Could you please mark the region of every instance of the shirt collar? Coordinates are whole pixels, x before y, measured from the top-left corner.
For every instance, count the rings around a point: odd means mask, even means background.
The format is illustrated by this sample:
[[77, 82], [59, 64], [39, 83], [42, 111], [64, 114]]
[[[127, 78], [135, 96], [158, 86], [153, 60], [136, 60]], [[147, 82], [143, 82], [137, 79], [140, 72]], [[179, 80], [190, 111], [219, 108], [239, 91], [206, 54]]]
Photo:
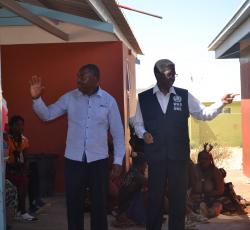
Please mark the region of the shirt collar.
[[[156, 84], [153, 89], [153, 94], [155, 94], [159, 92], [161, 92], [157, 84]], [[169, 91], [170, 95], [172, 93], [176, 95], [176, 92], [173, 86], [172, 86]]]
[[101, 97], [104, 95], [104, 92], [100, 87], [99, 85], [97, 92], [95, 94]]
[[[104, 91], [102, 90], [100, 86], [99, 85], [98, 90], [92, 95], [96, 95], [102, 97], [104, 95]], [[78, 94], [78, 96], [86, 96], [88, 95], [83, 95], [81, 91], [78, 89], [77, 88]]]

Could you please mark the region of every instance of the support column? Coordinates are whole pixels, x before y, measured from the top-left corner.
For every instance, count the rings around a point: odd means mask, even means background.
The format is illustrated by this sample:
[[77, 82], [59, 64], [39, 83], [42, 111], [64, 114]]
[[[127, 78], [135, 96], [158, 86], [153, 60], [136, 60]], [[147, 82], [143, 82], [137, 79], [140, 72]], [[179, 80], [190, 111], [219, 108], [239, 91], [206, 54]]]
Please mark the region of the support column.
[[2, 103], [3, 99], [2, 92], [2, 85], [1, 66], [1, 44], [0, 47], [0, 141], [1, 139], [0, 144], [0, 229], [6, 230], [6, 226], [5, 199], [5, 164], [4, 160], [3, 141], [3, 134], [2, 129], [3, 131], [2, 124]]
[[243, 157], [243, 171], [246, 176], [250, 178], [250, 131], [249, 133], [250, 127], [250, 80], [249, 76], [250, 72], [250, 40], [247, 40], [241, 43], [241, 55], [240, 59], [241, 77], [241, 92], [242, 98], [241, 102], [242, 122], [242, 137]]

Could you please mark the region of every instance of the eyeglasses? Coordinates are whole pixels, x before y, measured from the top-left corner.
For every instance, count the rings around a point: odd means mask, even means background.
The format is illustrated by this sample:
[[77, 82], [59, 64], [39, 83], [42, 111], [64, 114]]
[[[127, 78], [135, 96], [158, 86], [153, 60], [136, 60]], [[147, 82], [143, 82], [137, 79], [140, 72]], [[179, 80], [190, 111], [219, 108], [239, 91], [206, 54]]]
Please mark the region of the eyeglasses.
[[161, 76], [165, 78], [170, 79], [178, 77], [178, 74], [171, 72], [166, 71], [166, 72], [161, 73]]
[[170, 75], [165, 75], [166, 78], [169, 79], [178, 77], [178, 74], [168, 74]]

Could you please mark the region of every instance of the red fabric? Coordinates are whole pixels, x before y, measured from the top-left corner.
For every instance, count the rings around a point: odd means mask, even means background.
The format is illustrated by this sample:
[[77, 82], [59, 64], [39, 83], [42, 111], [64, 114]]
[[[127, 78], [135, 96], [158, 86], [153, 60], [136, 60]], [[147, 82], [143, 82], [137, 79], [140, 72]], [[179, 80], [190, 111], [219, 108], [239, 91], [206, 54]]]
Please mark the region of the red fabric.
[[11, 174], [7, 174], [6, 177], [8, 179], [17, 187], [18, 195], [18, 208], [22, 213], [26, 212], [25, 204], [26, 200], [27, 193], [28, 181], [27, 176], [25, 175], [19, 175]]

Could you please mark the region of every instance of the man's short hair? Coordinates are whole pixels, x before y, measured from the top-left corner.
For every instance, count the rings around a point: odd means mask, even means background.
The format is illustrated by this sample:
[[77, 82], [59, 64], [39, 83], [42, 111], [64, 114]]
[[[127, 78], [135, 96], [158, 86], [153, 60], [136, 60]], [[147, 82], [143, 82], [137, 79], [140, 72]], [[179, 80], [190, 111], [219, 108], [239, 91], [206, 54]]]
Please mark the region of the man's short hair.
[[100, 71], [97, 65], [93, 64], [85, 64], [87, 65], [83, 65], [80, 69], [79, 71], [80, 73], [87, 69], [88, 70], [96, 77], [99, 79], [100, 77]]
[[155, 76], [159, 74], [160, 72], [161, 74], [163, 70], [168, 67], [168, 68], [172, 68], [175, 69], [175, 64], [171, 61], [167, 59], [162, 59], [158, 60], [155, 64], [154, 68], [154, 72]]

